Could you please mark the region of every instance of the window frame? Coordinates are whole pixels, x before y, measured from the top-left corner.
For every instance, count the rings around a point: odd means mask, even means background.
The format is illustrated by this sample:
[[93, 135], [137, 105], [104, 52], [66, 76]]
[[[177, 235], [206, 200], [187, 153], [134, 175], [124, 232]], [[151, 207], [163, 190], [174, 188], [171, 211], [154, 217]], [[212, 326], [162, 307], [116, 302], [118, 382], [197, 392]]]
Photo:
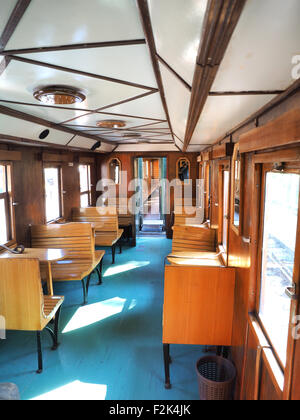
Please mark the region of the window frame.
[[[244, 188], [240, 188], [240, 192], [239, 219], [239, 224], [237, 227], [234, 223], [235, 207], [235, 180], [236, 182], [235, 173], [235, 166], [237, 158], [239, 151], [239, 143], [235, 143], [234, 149], [231, 168], [232, 168], [231, 179], [231, 194], [230, 217], [230, 227], [234, 232], [237, 236], [243, 236], [243, 216], [244, 212], [243, 199]], [[244, 161], [244, 154], [240, 154], [240, 186], [244, 186], [244, 166], [245, 168]]]
[[[223, 260], [226, 266], [228, 263], [229, 237], [229, 229], [231, 216], [230, 212], [231, 206], [231, 193], [230, 195], [231, 187], [231, 163], [229, 159], [224, 160], [220, 160], [218, 163], [218, 217], [218, 246]], [[226, 234], [227, 238], [227, 243], [225, 244], [223, 243], [224, 235], [224, 183], [224, 172], [229, 172], [228, 183], [227, 198], [228, 202], [227, 215], [227, 230]]]
[[[55, 223], [55, 222], [64, 218], [64, 214], [63, 195], [63, 188], [62, 169], [62, 165], [53, 163], [44, 163], [43, 168], [43, 179], [44, 201], [44, 211], [45, 223], [48, 224]], [[58, 171], [58, 179], [59, 195], [58, 193], [59, 199], [59, 205], [60, 215], [56, 218], [52, 220], [48, 221], [47, 222], [46, 205], [46, 192], [45, 173], [45, 169], [49, 169], [47, 168], [53, 169], [57, 169]]]
[[8, 161], [0, 161], [0, 165], [6, 168], [5, 172], [6, 182], [6, 193], [0, 193], [0, 199], [4, 198], [5, 202], [6, 214], [6, 221], [8, 229], [8, 234], [9, 240], [3, 245], [9, 246], [16, 243], [16, 238], [15, 217], [14, 206], [13, 202], [14, 198], [13, 183], [13, 166], [12, 162]]
[[[92, 204], [92, 189], [91, 170], [91, 165], [87, 163], [82, 163], [78, 166], [79, 175], [79, 179], [80, 203], [80, 207], [82, 207], [81, 204], [81, 198], [83, 195], [87, 195], [88, 197], [88, 206], [86, 207], [90, 207]], [[80, 166], [86, 166], [87, 168], [87, 182], [88, 190], [85, 191], [81, 191], [80, 176]]]
[[115, 183], [115, 185], [120, 185], [122, 181], [121, 178], [122, 165], [120, 159], [116, 157], [112, 157], [114, 158], [110, 158], [107, 164], [108, 172], [108, 178], [115, 182], [115, 179], [112, 179], [111, 175], [111, 171], [110, 166], [113, 161], [117, 161], [118, 162], [119, 170], [119, 178], [118, 183]]
[[[289, 350], [287, 348], [287, 356], [286, 365], [284, 366], [277, 351], [272, 342], [265, 326], [259, 315], [260, 311], [261, 292], [262, 284], [262, 262], [263, 254], [262, 250], [264, 235], [264, 214], [265, 204], [266, 182], [267, 173], [274, 172], [274, 165], [270, 163], [262, 165], [261, 170], [261, 181], [260, 198], [259, 221], [259, 225], [257, 247], [257, 262], [256, 264], [257, 268], [256, 272], [257, 274], [257, 278], [255, 300], [255, 314], [262, 330], [270, 345], [278, 364], [284, 373], [287, 368], [289, 360], [288, 354]], [[295, 173], [300, 174], [300, 162], [295, 164], [296, 163], [285, 162], [283, 173]], [[295, 267], [299, 259], [295, 251], [293, 282], [296, 286], [299, 293], [299, 281], [295, 276]], [[299, 234], [300, 226], [300, 196], [299, 199], [297, 231]], [[290, 334], [291, 336], [290, 325], [289, 328], [288, 347], [291, 340]], [[296, 236], [296, 252], [297, 250], [297, 244], [300, 240]], [[293, 304], [291, 300], [291, 313]]]

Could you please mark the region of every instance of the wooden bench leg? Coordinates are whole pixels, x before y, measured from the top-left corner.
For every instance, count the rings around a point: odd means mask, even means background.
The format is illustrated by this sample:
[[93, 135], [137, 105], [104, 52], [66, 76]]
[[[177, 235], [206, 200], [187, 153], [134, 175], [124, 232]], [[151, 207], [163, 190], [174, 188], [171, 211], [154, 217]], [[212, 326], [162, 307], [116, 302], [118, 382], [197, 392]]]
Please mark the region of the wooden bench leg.
[[87, 303], [88, 292], [90, 280], [92, 274], [91, 272], [88, 276], [86, 282], [85, 279], [82, 279], [83, 295], [84, 300], [83, 301], [83, 305], [86, 305]]
[[170, 354], [170, 345], [168, 344], [163, 344], [164, 363], [165, 375], [165, 388], [167, 389], [171, 389], [170, 376], [170, 366], [169, 366], [171, 361]]
[[112, 245], [112, 264], [115, 264], [115, 252], [116, 244]]
[[41, 332], [39, 331], [37, 331], [37, 344], [38, 362], [38, 370], [35, 372], [39, 374], [42, 373], [43, 369], [42, 351], [41, 346]]
[[103, 259], [101, 259], [101, 261], [96, 270], [97, 270], [99, 281], [98, 280], [98, 285], [101, 285], [102, 283], [102, 275], [103, 263]]

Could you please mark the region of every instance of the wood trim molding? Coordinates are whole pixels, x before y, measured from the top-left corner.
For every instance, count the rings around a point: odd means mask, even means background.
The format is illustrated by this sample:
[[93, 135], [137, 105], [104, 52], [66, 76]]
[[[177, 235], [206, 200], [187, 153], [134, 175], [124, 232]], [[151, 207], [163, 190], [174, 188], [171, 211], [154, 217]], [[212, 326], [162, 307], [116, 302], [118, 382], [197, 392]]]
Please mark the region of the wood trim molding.
[[186, 151], [194, 132], [214, 81], [220, 65], [226, 51], [232, 35], [242, 13], [246, 0], [226, 0], [222, 1], [216, 0], [209, 0], [205, 17], [204, 22], [202, 37], [199, 49], [192, 87], [191, 97], [183, 151]]
[[8, 50], [0, 52], [0, 55], [10, 55], [38, 53], [69, 50], [80, 49], [98, 48], [115, 47], [136, 45], [141, 45], [146, 44], [146, 39], [136, 39], [134, 40], [128, 40], [112, 41], [104, 42], [84, 43], [65, 45], [44, 47], [30, 48]]
[[18, 1], [10, 16], [10, 17], [1, 35], [0, 40], [0, 50], [3, 50], [6, 46], [10, 39], [18, 24], [31, 2], [31, 0], [18, 0]]
[[49, 162], [66, 163], [73, 162], [73, 155], [67, 154], [63, 154], [45, 153], [43, 151], [42, 156], [42, 161], [45, 162]]
[[300, 107], [284, 114], [275, 120], [261, 127], [255, 128], [240, 136], [240, 153], [244, 153], [253, 151], [257, 151], [275, 147], [288, 145], [300, 142]]
[[175, 143], [172, 126], [169, 113], [165, 95], [162, 79], [157, 57], [157, 52], [154, 37], [149, 9], [148, 5], [147, 0], [137, 0], [137, 4], [139, 9], [141, 21], [149, 50], [153, 68], [159, 90], [162, 102], [163, 107], [166, 115], [170, 130], [171, 131], [174, 143]]
[[84, 157], [80, 156], [79, 159], [79, 164], [95, 164], [95, 158], [91, 157]]
[[4, 150], [0, 149], [0, 161], [21, 161], [22, 157], [21, 152], [15, 151]]
[[220, 158], [229, 157], [233, 155], [234, 145], [233, 143], [226, 143], [216, 146], [214, 146], [212, 150], [212, 159], [216, 159]]

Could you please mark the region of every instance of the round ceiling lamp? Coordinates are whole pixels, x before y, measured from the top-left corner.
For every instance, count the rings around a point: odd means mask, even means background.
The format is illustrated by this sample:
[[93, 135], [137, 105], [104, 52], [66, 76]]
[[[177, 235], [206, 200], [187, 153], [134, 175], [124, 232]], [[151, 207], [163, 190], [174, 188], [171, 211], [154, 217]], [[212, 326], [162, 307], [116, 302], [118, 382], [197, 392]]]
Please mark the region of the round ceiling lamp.
[[61, 86], [49, 86], [39, 89], [34, 92], [33, 96], [39, 101], [46, 104], [51, 105], [70, 105], [76, 103], [80, 103], [84, 101], [86, 97], [82, 92], [77, 89], [69, 87]]
[[110, 129], [119, 128], [123, 128], [126, 126], [126, 122], [121, 120], [101, 120], [103, 121], [99, 121], [95, 124], [100, 128], [106, 128]]

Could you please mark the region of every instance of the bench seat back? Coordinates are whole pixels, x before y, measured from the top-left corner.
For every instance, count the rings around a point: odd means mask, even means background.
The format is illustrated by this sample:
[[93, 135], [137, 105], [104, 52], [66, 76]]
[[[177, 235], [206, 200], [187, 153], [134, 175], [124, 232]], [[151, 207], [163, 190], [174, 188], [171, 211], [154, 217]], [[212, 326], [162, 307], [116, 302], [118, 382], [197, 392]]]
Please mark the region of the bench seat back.
[[174, 225], [173, 228], [172, 253], [189, 251], [194, 252], [200, 251], [215, 252], [216, 250], [216, 230], [203, 227], [199, 226], [185, 225]]

